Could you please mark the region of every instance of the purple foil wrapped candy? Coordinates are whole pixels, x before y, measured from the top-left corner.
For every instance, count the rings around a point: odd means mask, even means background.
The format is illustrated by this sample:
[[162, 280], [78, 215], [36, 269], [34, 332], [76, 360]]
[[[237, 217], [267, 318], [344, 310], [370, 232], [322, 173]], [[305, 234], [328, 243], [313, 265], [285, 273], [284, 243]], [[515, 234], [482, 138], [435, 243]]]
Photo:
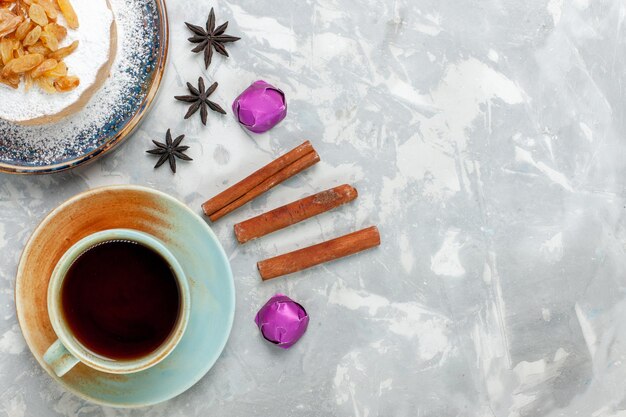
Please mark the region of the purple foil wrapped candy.
[[279, 89], [261, 80], [255, 82], [240, 94], [234, 101], [232, 107], [234, 113], [241, 124], [249, 130], [256, 133], [262, 133], [269, 130], [285, 118], [287, 111], [287, 106], [284, 93]]
[[295, 344], [306, 331], [309, 321], [309, 317], [304, 308], [298, 303], [283, 294], [276, 294], [260, 309], [255, 318], [255, 322], [259, 328], [264, 338], [274, 344], [281, 348], [286, 349]]

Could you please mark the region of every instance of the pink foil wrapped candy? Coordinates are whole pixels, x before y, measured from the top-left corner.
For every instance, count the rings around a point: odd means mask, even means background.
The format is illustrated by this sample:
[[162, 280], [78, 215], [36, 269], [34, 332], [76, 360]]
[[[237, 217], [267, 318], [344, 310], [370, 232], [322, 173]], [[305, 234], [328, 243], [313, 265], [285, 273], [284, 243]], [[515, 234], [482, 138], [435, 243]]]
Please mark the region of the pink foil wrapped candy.
[[264, 338], [274, 344], [283, 349], [287, 349], [296, 343], [305, 332], [309, 322], [309, 317], [304, 308], [298, 303], [283, 294], [276, 294], [260, 309], [255, 318], [255, 322], [259, 328]]
[[284, 93], [279, 89], [261, 80], [254, 82], [235, 99], [232, 106], [233, 111], [240, 123], [249, 130], [256, 133], [262, 133], [269, 130], [285, 118], [287, 111], [287, 106]]

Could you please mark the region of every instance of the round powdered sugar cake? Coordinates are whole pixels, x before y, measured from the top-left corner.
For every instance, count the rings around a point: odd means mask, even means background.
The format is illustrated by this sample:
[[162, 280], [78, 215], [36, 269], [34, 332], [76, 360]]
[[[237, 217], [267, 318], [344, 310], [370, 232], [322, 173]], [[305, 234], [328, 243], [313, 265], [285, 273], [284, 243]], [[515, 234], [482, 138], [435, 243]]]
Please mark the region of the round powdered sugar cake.
[[[117, 39], [113, 15], [106, 0], [73, 0], [72, 4], [78, 17], [80, 25], [76, 30], [69, 29], [66, 37], [59, 47], [65, 47], [75, 41], [79, 42], [77, 49], [63, 60], [67, 65], [69, 75], [77, 76], [80, 80], [79, 86], [70, 92], [51, 94], [44, 91], [35, 85], [27, 89], [24, 82], [16, 90], [0, 83], [0, 103], [11, 103], [11, 105], [0, 105], [0, 119], [28, 124], [40, 124], [54, 122], [81, 109], [84, 105], [105, 81], [115, 57]], [[68, 28], [62, 15], [59, 15], [59, 23]]]
[[[160, 0], [109, 0], [110, 12], [114, 16], [117, 39], [117, 50], [107, 78], [81, 110], [56, 122], [40, 125], [25, 125], [0, 119], [0, 167], [7, 171], [37, 172], [49, 172], [59, 169], [64, 169], [93, 157], [106, 147], [109, 141], [130, 125], [137, 122], [136, 115], [143, 114], [148, 98], [154, 96], [153, 83], [158, 86], [157, 68], [164, 64], [167, 38], [165, 18]], [[83, 66], [80, 61], [86, 58], [77, 55], [73, 63], [71, 54], [66, 59], [70, 75]], [[72, 0], [80, 20], [88, 15], [81, 14], [83, 4], [88, 8], [97, 0]], [[111, 26], [106, 16], [101, 16], [100, 27]], [[106, 49], [102, 44], [81, 45], [81, 47]], [[87, 24], [85, 20], [81, 20], [79, 30]], [[45, 95], [56, 100], [59, 95]], [[3, 98], [0, 107], [8, 106]]]

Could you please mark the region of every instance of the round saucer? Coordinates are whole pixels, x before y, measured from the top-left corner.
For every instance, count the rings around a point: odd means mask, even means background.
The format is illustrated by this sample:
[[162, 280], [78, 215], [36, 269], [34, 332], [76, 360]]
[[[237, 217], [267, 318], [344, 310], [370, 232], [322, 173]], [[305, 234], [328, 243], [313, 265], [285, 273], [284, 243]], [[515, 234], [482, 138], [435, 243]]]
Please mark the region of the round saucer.
[[[163, 193], [147, 188], [135, 186], [114, 186], [91, 190], [75, 196], [51, 212], [36, 229], [26, 245], [19, 263], [15, 288], [15, 298], [18, 318], [25, 340], [36, 359], [45, 370], [68, 390], [93, 402], [116, 407], [139, 407], [165, 401], [185, 391], [202, 378], [215, 362], [224, 348], [232, 326], [235, 304], [234, 285], [229, 262], [216, 236], [202, 219], [181, 202]], [[168, 357], [156, 366], [137, 373], [122, 375], [107, 374], [79, 364], [63, 377], [57, 377], [42, 358], [46, 350], [56, 339], [47, 312], [47, 289], [50, 276], [57, 262], [66, 250], [80, 239], [95, 232], [113, 228], [131, 228], [148, 233], [163, 241], [181, 264], [189, 281], [191, 293], [191, 312], [187, 329], [180, 343]]]

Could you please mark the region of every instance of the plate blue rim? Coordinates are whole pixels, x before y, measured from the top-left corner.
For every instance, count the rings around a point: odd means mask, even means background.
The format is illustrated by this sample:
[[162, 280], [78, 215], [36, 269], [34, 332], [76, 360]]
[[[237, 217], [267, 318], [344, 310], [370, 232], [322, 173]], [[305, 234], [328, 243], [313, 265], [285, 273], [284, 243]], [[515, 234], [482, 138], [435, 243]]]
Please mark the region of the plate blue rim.
[[158, 35], [160, 39], [158, 51], [158, 57], [146, 95], [132, 117], [119, 129], [111, 134], [101, 145], [78, 157], [55, 164], [38, 166], [13, 164], [0, 161], [0, 173], [29, 175], [36, 174], [50, 174], [69, 170], [92, 162], [109, 153], [115, 149], [134, 133], [150, 110], [158, 94], [159, 88], [164, 77], [169, 55], [169, 22], [165, 0], [154, 0], [157, 9], [159, 22]]

